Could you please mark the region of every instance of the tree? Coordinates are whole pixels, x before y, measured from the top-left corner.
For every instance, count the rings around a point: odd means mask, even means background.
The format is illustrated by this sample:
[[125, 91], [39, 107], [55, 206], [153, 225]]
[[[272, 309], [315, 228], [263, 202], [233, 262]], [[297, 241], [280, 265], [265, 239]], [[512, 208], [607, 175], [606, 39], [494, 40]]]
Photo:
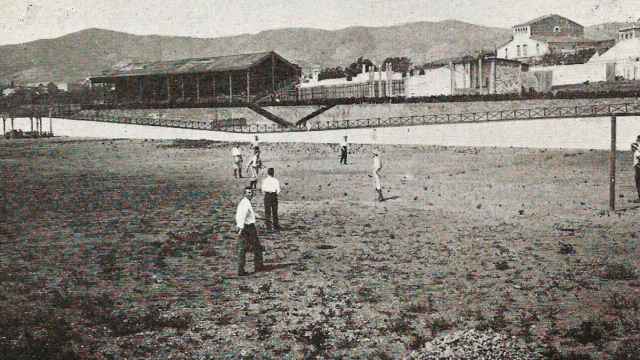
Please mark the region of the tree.
[[347, 77], [347, 75], [342, 67], [338, 66], [334, 68], [326, 68], [320, 71], [319, 75], [318, 76], [318, 80], [331, 79], [343, 78]]
[[368, 68], [373, 68], [374, 66], [373, 62], [372, 61], [368, 59], [364, 59], [363, 57], [359, 57], [356, 61], [351, 64], [345, 71], [346, 71], [347, 75], [352, 76], [356, 76], [360, 73], [362, 72], [362, 66], [364, 65]]
[[389, 57], [384, 60], [382, 68], [383, 70], [387, 67], [386, 66], [387, 63], [391, 63], [392, 71], [397, 72], [401, 72], [403, 73], [408, 72], [412, 64], [411, 60], [409, 58], [405, 57]]

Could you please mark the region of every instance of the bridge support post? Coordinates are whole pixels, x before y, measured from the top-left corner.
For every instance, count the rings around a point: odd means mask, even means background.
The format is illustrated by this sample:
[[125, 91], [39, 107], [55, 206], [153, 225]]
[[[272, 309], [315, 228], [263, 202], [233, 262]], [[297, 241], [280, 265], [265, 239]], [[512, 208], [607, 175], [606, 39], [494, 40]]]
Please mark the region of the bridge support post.
[[616, 166], [616, 116], [611, 116], [611, 147], [609, 157], [609, 176], [610, 180], [609, 189], [609, 208], [611, 211], [615, 211], [615, 200]]

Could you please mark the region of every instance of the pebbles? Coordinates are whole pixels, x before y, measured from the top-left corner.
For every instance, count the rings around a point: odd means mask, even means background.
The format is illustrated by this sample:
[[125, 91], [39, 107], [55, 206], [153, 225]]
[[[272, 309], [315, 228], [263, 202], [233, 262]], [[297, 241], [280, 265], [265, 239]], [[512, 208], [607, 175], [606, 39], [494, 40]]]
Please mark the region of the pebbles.
[[409, 358], [422, 360], [441, 359], [453, 360], [454, 359], [471, 359], [482, 360], [497, 359], [495, 360], [512, 359], [524, 360], [533, 359], [541, 359], [540, 355], [509, 337], [492, 331], [481, 331], [470, 329], [457, 331], [438, 337], [431, 341], [426, 343], [421, 349], [412, 352]]

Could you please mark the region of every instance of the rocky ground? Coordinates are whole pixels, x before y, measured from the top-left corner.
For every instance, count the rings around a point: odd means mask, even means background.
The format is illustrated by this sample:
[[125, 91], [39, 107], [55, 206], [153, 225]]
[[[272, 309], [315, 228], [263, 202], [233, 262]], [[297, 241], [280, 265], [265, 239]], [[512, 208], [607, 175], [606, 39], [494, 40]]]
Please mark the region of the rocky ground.
[[[0, 352], [8, 359], [40, 358], [71, 359], [351, 358], [464, 359], [637, 359], [640, 352], [639, 208], [628, 200], [635, 198], [629, 153], [618, 153], [618, 212], [608, 212], [608, 153], [598, 151], [382, 146], [384, 194], [387, 200], [378, 204], [370, 177], [371, 145], [352, 145], [348, 166], [339, 166], [337, 145], [262, 144], [265, 165], [274, 167], [283, 187], [279, 205], [284, 231], [270, 234], [259, 221], [259, 235], [266, 249], [267, 271], [254, 273], [249, 257], [249, 277], [236, 277], [233, 216], [246, 181], [231, 178], [230, 145], [203, 141], [166, 141], [39, 139], [0, 142], [0, 187], [2, 191], [0, 237]], [[253, 204], [261, 216], [263, 212], [260, 193]]]

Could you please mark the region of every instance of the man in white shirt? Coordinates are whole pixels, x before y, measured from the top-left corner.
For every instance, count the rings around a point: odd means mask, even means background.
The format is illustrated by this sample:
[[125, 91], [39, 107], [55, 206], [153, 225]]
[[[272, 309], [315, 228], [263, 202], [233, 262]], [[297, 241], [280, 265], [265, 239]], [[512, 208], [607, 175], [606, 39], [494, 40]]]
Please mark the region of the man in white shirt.
[[252, 188], [256, 190], [258, 178], [260, 174], [262, 167], [262, 163], [260, 155], [260, 151], [257, 147], [254, 151], [254, 155], [247, 165], [247, 170], [249, 170], [251, 175], [252, 179], [250, 183]]
[[263, 248], [259, 241], [255, 224], [256, 218], [251, 203], [254, 193], [252, 188], [246, 187], [244, 191], [244, 196], [238, 205], [235, 218], [239, 236], [238, 246], [237, 250], [238, 254], [238, 275], [243, 276], [247, 274], [244, 268], [245, 264], [245, 254], [247, 250], [254, 252], [254, 263], [255, 273], [264, 269], [262, 254]]
[[243, 163], [242, 155], [238, 147], [234, 145], [231, 151], [233, 159], [234, 165], [234, 178], [242, 178], [242, 161]]
[[635, 181], [636, 189], [638, 194], [638, 198], [632, 201], [635, 203], [640, 203], [640, 135], [638, 135], [636, 141], [637, 142], [632, 143], [631, 146], [635, 176]]
[[347, 136], [344, 136], [344, 140], [341, 143], [341, 151], [340, 164], [342, 164], [346, 165], [347, 163], [347, 157], [348, 149]]
[[381, 181], [380, 177], [380, 173], [382, 166], [381, 160], [379, 156], [379, 152], [376, 148], [373, 151], [373, 175], [375, 182], [375, 187], [376, 191], [378, 194], [378, 201], [384, 201], [384, 198], [382, 194]]
[[261, 189], [264, 195], [265, 218], [268, 230], [271, 230], [273, 223], [273, 228], [278, 231], [281, 229], [278, 218], [278, 195], [281, 191], [279, 181], [274, 176], [274, 168], [267, 168], [267, 177], [262, 182]]

